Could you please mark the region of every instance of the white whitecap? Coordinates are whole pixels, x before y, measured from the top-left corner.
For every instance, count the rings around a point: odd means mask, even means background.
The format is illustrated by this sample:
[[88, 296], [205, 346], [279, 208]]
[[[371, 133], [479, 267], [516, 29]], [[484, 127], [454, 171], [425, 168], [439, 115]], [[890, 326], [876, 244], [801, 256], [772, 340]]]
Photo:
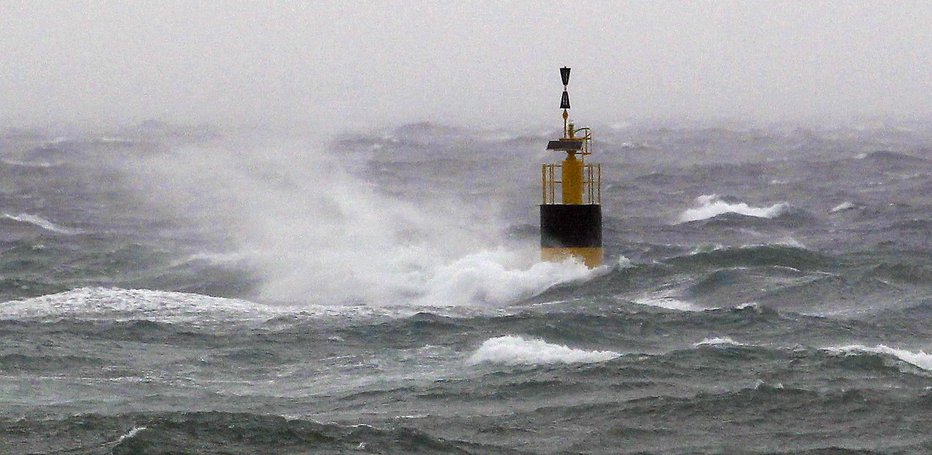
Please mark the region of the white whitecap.
[[511, 365], [528, 365], [562, 363], [590, 363], [607, 361], [618, 357], [622, 354], [612, 351], [590, 351], [572, 348], [562, 345], [548, 343], [540, 339], [526, 339], [520, 336], [507, 335], [486, 340], [467, 360], [467, 364], [492, 363]]
[[916, 352], [890, 347], [882, 344], [872, 347], [857, 344], [859, 345], [850, 345], [824, 348], [824, 350], [834, 353], [849, 354], [862, 352], [866, 352], [893, 356], [904, 362], [908, 363], [925, 370], [932, 371], [932, 355], [920, 350]]
[[740, 203], [730, 203], [721, 199], [717, 194], [699, 196], [696, 200], [698, 207], [685, 210], [679, 217], [679, 222], [682, 223], [707, 219], [727, 213], [735, 213], [747, 216], [762, 218], [773, 218], [781, 215], [789, 209], [789, 205], [784, 202], [774, 204], [768, 207], [754, 207], [742, 202]]
[[61, 226], [39, 216], [26, 213], [22, 213], [18, 215], [12, 215], [4, 212], [4, 217], [18, 222], [31, 224], [51, 232], [68, 235], [80, 233], [79, 230]]
[[846, 201], [836, 206], [830, 210], [830, 213], [835, 213], [856, 208], [857, 206], [853, 203], [849, 201]]
[[727, 336], [723, 337], [708, 337], [699, 342], [693, 344], [697, 347], [702, 346], [746, 346], [746, 344], [738, 342], [730, 337]]

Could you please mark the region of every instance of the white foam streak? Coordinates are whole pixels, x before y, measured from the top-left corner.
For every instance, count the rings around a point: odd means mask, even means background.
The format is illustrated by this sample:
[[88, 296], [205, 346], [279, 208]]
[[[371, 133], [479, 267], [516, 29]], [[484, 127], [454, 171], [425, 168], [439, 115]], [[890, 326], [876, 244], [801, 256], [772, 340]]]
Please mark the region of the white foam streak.
[[51, 232], [68, 235], [80, 233], [79, 230], [63, 227], [39, 216], [26, 213], [22, 213], [18, 215], [12, 215], [4, 212], [4, 217], [15, 221], [34, 225]]
[[890, 347], [882, 344], [872, 347], [858, 344], [856, 345], [850, 345], [824, 348], [826, 351], [843, 354], [848, 354], [864, 352], [889, 355], [895, 357], [904, 362], [908, 363], [925, 370], [932, 371], [932, 354], [928, 354], [923, 351], [914, 352]]
[[697, 198], [696, 203], [700, 206], [683, 211], [679, 218], [680, 223], [707, 219], [727, 213], [735, 213], [747, 216], [762, 218], [773, 218], [785, 213], [789, 206], [785, 203], [778, 203], [768, 207], [756, 207], [750, 206], [746, 203], [730, 203], [720, 199], [719, 195], [713, 194], [711, 195], [703, 195]]
[[486, 340], [468, 359], [467, 363], [471, 365], [482, 363], [492, 363], [510, 365], [530, 365], [560, 363], [590, 363], [607, 361], [618, 357], [622, 354], [611, 351], [589, 351], [571, 348], [566, 346], [548, 343], [540, 339], [526, 339], [520, 336], [507, 335]]

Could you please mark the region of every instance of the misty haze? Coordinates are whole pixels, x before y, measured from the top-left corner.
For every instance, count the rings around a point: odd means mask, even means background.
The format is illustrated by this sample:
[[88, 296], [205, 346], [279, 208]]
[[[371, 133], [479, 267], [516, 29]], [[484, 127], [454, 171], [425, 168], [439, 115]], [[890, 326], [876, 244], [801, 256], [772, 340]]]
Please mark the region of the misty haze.
[[932, 453], [932, 97], [932, 4], [925, 2], [331, 2], [0, 2], [0, 426], [0, 454], [620, 453], [859, 454]]

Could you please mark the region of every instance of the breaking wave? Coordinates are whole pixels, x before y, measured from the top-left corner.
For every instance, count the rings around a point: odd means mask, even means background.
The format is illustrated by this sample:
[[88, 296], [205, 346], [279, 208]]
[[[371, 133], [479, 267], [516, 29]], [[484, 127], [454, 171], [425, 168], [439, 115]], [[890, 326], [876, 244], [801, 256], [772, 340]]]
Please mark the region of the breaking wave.
[[683, 223], [708, 219], [728, 213], [735, 213], [741, 215], [762, 218], [774, 218], [782, 215], [788, 212], [790, 207], [787, 203], [783, 202], [772, 205], [768, 207], [753, 207], [744, 202], [734, 203], [724, 200], [717, 194], [699, 196], [696, 200], [697, 207], [685, 210], [678, 218], [678, 223]]
[[438, 269], [425, 284], [426, 293], [420, 298], [423, 303], [437, 305], [462, 305], [472, 303], [491, 303], [510, 302], [538, 294], [558, 284], [588, 279], [596, 274], [608, 272], [608, 266], [595, 270], [588, 269], [584, 264], [570, 260], [559, 263], [538, 262], [526, 269], [509, 267], [513, 254], [503, 250], [480, 252], [464, 257]]
[[548, 343], [540, 339], [526, 339], [520, 336], [507, 335], [486, 340], [467, 360], [467, 364], [493, 363], [511, 365], [530, 365], [560, 363], [592, 363], [610, 360], [622, 355], [613, 351], [589, 351], [567, 347], [567, 346]]

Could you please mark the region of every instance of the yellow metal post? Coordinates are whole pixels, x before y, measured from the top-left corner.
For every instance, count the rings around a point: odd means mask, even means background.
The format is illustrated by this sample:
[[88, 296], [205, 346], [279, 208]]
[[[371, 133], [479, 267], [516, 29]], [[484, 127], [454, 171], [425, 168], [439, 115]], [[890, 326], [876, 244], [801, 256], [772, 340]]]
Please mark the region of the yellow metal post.
[[583, 203], [583, 164], [582, 160], [576, 158], [575, 154], [569, 153], [562, 164], [562, 203], [570, 205], [579, 205]]

